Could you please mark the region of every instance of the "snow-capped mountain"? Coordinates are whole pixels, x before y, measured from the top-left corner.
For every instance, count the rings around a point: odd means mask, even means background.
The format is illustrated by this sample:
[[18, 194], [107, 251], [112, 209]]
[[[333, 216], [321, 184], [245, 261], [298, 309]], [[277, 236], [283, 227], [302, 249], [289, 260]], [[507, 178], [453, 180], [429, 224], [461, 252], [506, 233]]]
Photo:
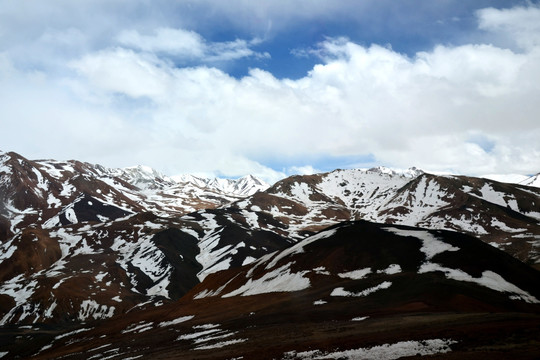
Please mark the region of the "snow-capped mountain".
[[106, 169], [106, 171], [114, 177], [120, 178], [142, 190], [154, 190], [161, 189], [173, 186], [176, 184], [172, 179], [165, 176], [156, 170], [147, 166], [138, 165], [140, 166], [129, 167], [120, 169]]
[[[13, 328], [38, 324], [67, 329], [81, 322], [137, 317], [137, 313], [158, 314], [163, 306], [174, 314], [177, 301], [213, 304], [217, 294], [232, 294], [229, 299], [209, 306], [208, 314], [219, 312], [229, 302], [244, 298], [256, 280], [271, 288], [282, 275], [291, 286], [319, 268], [303, 257], [296, 260], [306, 268], [284, 268], [276, 274], [270, 272], [283, 266], [278, 258], [301, 253], [312, 235], [329, 227], [352, 221], [365, 220], [401, 229], [402, 225], [432, 229], [431, 234], [443, 229], [469, 234], [493, 246], [481, 246], [467, 259], [472, 263], [483, 257], [482, 253], [498, 253], [502, 250], [533, 266], [540, 265], [540, 188], [502, 183], [486, 179], [458, 176], [435, 176], [413, 168], [403, 171], [378, 168], [363, 170], [338, 170], [327, 173], [286, 178], [264, 190], [267, 185], [250, 176], [236, 180], [209, 180], [187, 175], [170, 179], [148, 168], [109, 169], [96, 165], [74, 161], [31, 161], [13, 153], [1, 153], [0, 159], [0, 326]], [[490, 279], [499, 284], [513, 284], [512, 296], [518, 296], [517, 287], [538, 299], [538, 295], [526, 286], [495, 270], [486, 269], [467, 273], [475, 278], [482, 278], [482, 273], [489, 270], [503, 278]], [[339, 251], [327, 258], [324, 272], [335, 275], [348, 260]], [[453, 274], [474, 265], [462, 265], [459, 269], [441, 261], [442, 273]], [[127, 333], [143, 333], [145, 321], [126, 324]], [[254, 267], [254, 278], [236, 272]], [[347, 292], [358, 293], [364, 290], [353, 291], [342, 286]], [[382, 237], [376, 232], [374, 240]], [[263, 265], [268, 272], [260, 272]]]
[[[110, 169], [97, 165], [72, 161], [63, 162], [51, 160], [31, 161], [15, 153], [0, 153], [0, 240], [6, 239], [11, 235], [31, 225], [42, 225], [47, 228], [83, 221], [105, 221], [129, 214], [149, 211], [164, 217], [178, 216], [201, 209], [214, 208], [240, 199], [268, 187], [264, 182], [251, 176], [234, 180], [190, 178], [188, 182], [177, 182], [148, 167], [140, 166], [121, 169]], [[86, 205], [80, 205], [83, 198]]]
[[286, 249], [271, 253], [246, 266], [217, 273], [208, 277], [177, 302], [128, 314], [108, 321], [88, 323], [65, 329], [41, 330], [40, 325], [19, 328], [10, 335], [6, 353], [24, 353], [36, 360], [54, 358], [75, 359], [116, 357], [120, 358], [285, 359], [369, 358], [386, 359], [423, 355], [450, 355], [454, 358], [504, 358], [509, 355], [524, 354], [524, 360], [540, 355], [537, 345], [540, 299], [540, 273], [504, 253], [469, 236], [447, 231], [433, 231], [396, 225], [381, 225], [363, 221], [342, 223], [307, 238]]
[[[301, 239], [308, 233], [343, 221], [360, 219], [383, 223], [388, 223], [458, 231], [468, 233], [505, 250], [522, 260], [533, 264], [540, 262], [540, 226], [540, 189], [497, 182], [485, 179], [460, 176], [439, 176], [421, 173], [413, 177], [389, 173], [375, 169], [365, 170], [337, 170], [330, 173], [305, 176], [294, 176], [278, 182], [267, 190], [232, 205], [238, 207], [244, 215], [249, 213], [252, 227], [272, 230], [284, 236]], [[279, 227], [258, 220], [269, 215], [286, 225]]]
[[259, 191], [264, 191], [270, 186], [262, 180], [250, 175], [245, 176], [237, 179], [207, 178], [203, 178], [191, 175], [179, 175], [171, 177], [171, 179], [180, 184], [191, 184], [203, 188], [211, 189], [216, 191], [220, 191], [224, 193], [239, 196], [249, 196]]

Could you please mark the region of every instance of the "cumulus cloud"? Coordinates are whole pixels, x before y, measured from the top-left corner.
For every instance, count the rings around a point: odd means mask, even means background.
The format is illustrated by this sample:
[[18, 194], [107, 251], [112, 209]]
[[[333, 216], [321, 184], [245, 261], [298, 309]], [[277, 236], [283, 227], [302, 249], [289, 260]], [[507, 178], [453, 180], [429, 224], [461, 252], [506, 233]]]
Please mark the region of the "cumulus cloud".
[[[372, 152], [379, 161], [401, 167], [409, 165], [426, 166], [435, 170], [455, 169], [468, 172], [502, 170], [507, 166], [516, 167], [517, 140], [521, 136], [538, 130], [535, 106], [528, 106], [539, 93], [538, 83], [524, 81], [531, 73], [540, 71], [540, 59], [533, 53], [519, 54], [489, 45], [470, 45], [455, 47], [440, 46], [429, 52], [422, 52], [411, 58], [377, 45], [365, 47], [340, 39], [329, 39], [319, 46], [325, 50], [325, 63], [315, 66], [306, 77], [295, 81], [278, 79], [264, 70], [254, 69], [246, 77], [237, 80], [214, 68], [175, 68], [149, 62], [142, 54], [120, 51], [98, 54], [93, 61], [84, 60], [78, 65], [94, 85], [129, 96], [147, 96], [160, 105], [155, 115], [160, 128], [181, 131], [203, 142], [205, 146], [225, 147], [234, 153], [253, 159], [270, 154], [274, 157], [326, 155], [340, 156]], [[473, 140], [471, 131], [491, 140], [490, 152]], [[525, 157], [519, 159], [523, 169], [537, 166], [534, 159], [524, 164]], [[538, 145], [528, 142], [533, 152], [539, 152]]]
[[[523, 34], [519, 49], [490, 44], [441, 45], [412, 55], [402, 54], [387, 46], [358, 44], [345, 37], [327, 38], [314, 47], [303, 50], [302, 55], [318, 58], [318, 64], [298, 80], [281, 79], [262, 69], [254, 68], [244, 77], [236, 78], [213, 66], [212, 61], [229, 61], [246, 57], [266, 56], [253, 50], [257, 40], [236, 40], [228, 42], [210, 42], [194, 31], [170, 27], [151, 27], [150, 31], [122, 30], [105, 46], [72, 56], [62, 72], [56, 73], [16, 68], [12, 53], [6, 52], [0, 57], [0, 103], [9, 121], [5, 128], [8, 133], [24, 134], [23, 142], [35, 144], [31, 152], [17, 137], [8, 138], [2, 145], [31, 157], [45, 148], [50, 156], [62, 158], [69, 156], [113, 166], [126, 166], [138, 163], [151, 165], [170, 175], [187, 172], [234, 176], [251, 173], [272, 181], [291, 173], [308, 173], [319, 171], [312, 160], [319, 158], [347, 158], [351, 165], [365, 161], [365, 154], [372, 154], [374, 163], [401, 168], [415, 166], [432, 171], [450, 171], [469, 174], [500, 173], [535, 173], [539, 171], [540, 148], [538, 119], [540, 91], [540, 68], [539, 29], [530, 18], [540, 20], [538, 7], [531, 6], [504, 10], [488, 9], [478, 12], [479, 27], [496, 35], [503, 30]], [[52, 32], [45, 40], [71, 42], [81, 36], [77, 31], [68, 31], [64, 37]], [[200, 59], [200, 65], [186, 67], [174, 61], [181, 58]]]

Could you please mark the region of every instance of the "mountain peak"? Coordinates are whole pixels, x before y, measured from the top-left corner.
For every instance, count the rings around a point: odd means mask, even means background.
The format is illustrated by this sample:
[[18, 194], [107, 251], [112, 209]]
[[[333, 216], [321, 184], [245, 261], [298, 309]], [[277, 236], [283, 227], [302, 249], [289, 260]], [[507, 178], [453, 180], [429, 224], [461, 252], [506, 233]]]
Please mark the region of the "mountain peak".
[[252, 175], [247, 175], [237, 179], [215, 178], [204, 178], [188, 174], [183, 174], [181, 175], [175, 175], [170, 178], [177, 183], [191, 184], [201, 188], [206, 188], [210, 190], [229, 194], [242, 197], [251, 195], [259, 191], [265, 190], [270, 186], [262, 180]]
[[424, 171], [415, 167], [412, 167], [404, 170], [402, 169], [396, 169], [390, 168], [383, 166], [379, 166], [377, 167], [371, 168], [367, 170], [369, 172], [382, 174], [386, 174], [392, 176], [399, 176], [409, 178], [414, 178], [424, 173]]

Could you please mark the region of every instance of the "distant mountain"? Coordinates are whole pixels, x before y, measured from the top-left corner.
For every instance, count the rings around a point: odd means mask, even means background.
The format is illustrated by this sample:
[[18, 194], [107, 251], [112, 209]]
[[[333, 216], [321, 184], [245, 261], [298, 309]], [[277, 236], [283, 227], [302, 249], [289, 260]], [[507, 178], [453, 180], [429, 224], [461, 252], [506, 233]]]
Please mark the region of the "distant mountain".
[[189, 178], [187, 182], [177, 182], [148, 167], [140, 166], [121, 169], [111, 169], [101, 166], [77, 161], [29, 160], [15, 153], [0, 153], [0, 240], [4, 240], [21, 230], [31, 225], [42, 226], [46, 228], [88, 221], [102, 222], [131, 214], [149, 211], [164, 217], [177, 216], [201, 209], [214, 208], [237, 200], [269, 187], [263, 181], [251, 176], [244, 177], [237, 180]]
[[[0, 161], [0, 324], [42, 322], [82, 321], [113, 316], [152, 300], [152, 306], [177, 299], [199, 282], [199, 273], [212, 262], [209, 254], [215, 245], [206, 250], [199, 247], [199, 240], [206, 241], [205, 232], [212, 233], [215, 221], [224, 222], [219, 216], [195, 214], [185, 220], [181, 216], [199, 209], [209, 209], [238, 200], [266, 185], [254, 177], [245, 177], [235, 181], [229, 180], [213, 185], [211, 180], [178, 183], [149, 168], [108, 169], [101, 166], [75, 161], [29, 160], [15, 153], [1, 153]], [[239, 267], [246, 260], [263, 255], [268, 251], [288, 245], [279, 235], [256, 230], [248, 250], [239, 252], [232, 264]], [[228, 230], [220, 232], [221, 241], [238, 241], [251, 235], [242, 231], [235, 231], [230, 225], [232, 239], [227, 238]], [[256, 233], [260, 233], [262, 249], [256, 245]]]
[[[540, 225], [540, 189], [518, 185], [501, 183], [486, 179], [461, 176], [438, 176], [421, 172], [405, 175], [378, 169], [364, 170], [338, 170], [328, 173], [305, 176], [293, 176], [278, 182], [265, 191], [231, 205], [238, 208], [242, 214], [248, 214], [252, 227], [268, 229], [295, 239], [301, 239], [311, 232], [319, 230], [342, 221], [362, 219], [381, 223], [399, 224], [437, 229], [445, 229], [468, 233], [510, 253], [523, 261], [533, 264], [540, 264]], [[269, 215], [280, 223], [281, 227], [265, 222]]]
[[258, 191], [264, 191], [270, 186], [262, 180], [250, 175], [245, 176], [237, 179], [207, 178], [202, 178], [191, 175], [179, 175], [171, 177], [171, 179], [178, 183], [185, 184], [191, 184], [200, 187], [222, 192], [227, 194], [239, 196], [248, 196], [252, 195]]
[[210, 275], [179, 301], [162, 307], [133, 312], [110, 321], [83, 324], [66, 330], [20, 327], [9, 336], [10, 344], [3, 349], [7, 354], [24, 354], [37, 360], [55, 358], [72, 359], [116, 357], [120, 358], [281, 359], [392, 359], [410, 356], [431, 355], [454, 359], [511, 358], [532, 359], [539, 357], [538, 339], [540, 320], [540, 273], [506, 254], [471, 237], [453, 232], [414, 228], [397, 225], [381, 225], [363, 221], [343, 223], [327, 229], [284, 250], [271, 253], [246, 266]]

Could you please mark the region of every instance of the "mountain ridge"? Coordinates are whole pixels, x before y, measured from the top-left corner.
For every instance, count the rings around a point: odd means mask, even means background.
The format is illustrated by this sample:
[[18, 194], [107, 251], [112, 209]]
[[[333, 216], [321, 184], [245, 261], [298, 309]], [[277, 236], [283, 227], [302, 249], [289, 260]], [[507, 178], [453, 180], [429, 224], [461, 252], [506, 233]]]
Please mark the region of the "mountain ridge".
[[[305, 274], [324, 275], [333, 260], [337, 266], [349, 256], [341, 250], [332, 253], [324, 270], [294, 268], [300, 264], [284, 267], [276, 274], [260, 273], [257, 278], [244, 277], [246, 282], [240, 284], [241, 274], [233, 280], [225, 276], [259, 264], [272, 271], [277, 254], [301, 253], [305, 242], [318, 233], [365, 221], [365, 228], [392, 227], [399, 229], [408, 226], [436, 235], [438, 231], [453, 231], [449, 238], [461, 232], [465, 238], [490, 244], [480, 247], [485, 254], [504, 252], [538, 269], [540, 262], [540, 189], [465, 176], [428, 174], [417, 169], [400, 172], [384, 168], [338, 170], [320, 174], [291, 176], [251, 195], [230, 195], [204, 188], [204, 180], [189, 175], [179, 184], [168, 183], [166, 177], [152, 182], [153, 172], [147, 168], [131, 168], [128, 175], [112, 174], [102, 167], [79, 162], [33, 161], [16, 154], [1, 154], [0, 162], [0, 327], [17, 329], [38, 324], [72, 330], [78, 323], [137, 317], [139, 312], [148, 314], [181, 301], [183, 307], [190, 298], [214, 304], [211, 294], [231, 294], [230, 298], [237, 299], [255, 291], [251, 286], [256, 281], [274, 289], [306, 285]], [[467, 271], [482, 256], [476, 249], [473, 257], [464, 255], [469, 264], [460, 265], [467, 279], [483, 279], [483, 274]], [[524, 295], [506, 283], [510, 283], [523, 290], [519, 280], [502, 279], [488, 272], [486, 280], [513, 290], [513, 296]], [[425, 267], [427, 272], [455, 275], [450, 264], [432, 262]], [[345, 289], [341, 293], [360, 294], [390, 279], [363, 288]], [[391, 263], [373, 268], [372, 272], [398, 270]], [[232, 190], [235, 186], [232, 181], [215, 182]], [[255, 182], [254, 178], [246, 177], [247, 185]], [[375, 232], [376, 237], [384, 238], [386, 233]], [[540, 294], [528, 292], [538, 300]], [[246, 189], [238, 185], [237, 192]]]

